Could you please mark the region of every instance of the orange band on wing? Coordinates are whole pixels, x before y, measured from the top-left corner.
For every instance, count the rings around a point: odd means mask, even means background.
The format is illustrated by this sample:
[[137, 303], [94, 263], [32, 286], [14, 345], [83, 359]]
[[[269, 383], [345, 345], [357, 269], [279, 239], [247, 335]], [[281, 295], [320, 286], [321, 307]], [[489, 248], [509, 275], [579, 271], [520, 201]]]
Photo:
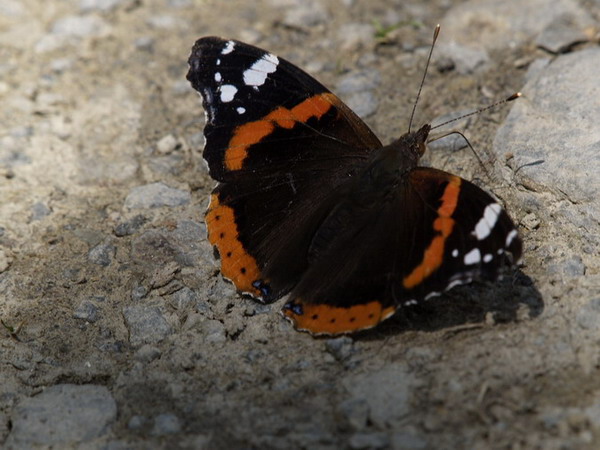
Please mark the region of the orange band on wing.
[[260, 279], [260, 271], [254, 257], [247, 253], [239, 239], [239, 235], [233, 209], [225, 205], [221, 205], [217, 194], [213, 194], [206, 215], [206, 220], [209, 242], [217, 247], [221, 258], [221, 271], [224, 277], [232, 281], [238, 290], [252, 295], [256, 297], [262, 297], [261, 292], [251, 284]]
[[446, 241], [453, 229], [455, 222], [452, 216], [457, 206], [460, 189], [461, 179], [454, 176], [450, 178], [442, 197], [442, 203], [437, 211], [438, 216], [435, 220], [433, 224], [434, 229], [437, 233], [425, 251], [422, 262], [408, 275], [403, 280], [403, 286], [408, 289], [412, 288], [419, 284], [433, 272], [442, 264]]
[[225, 153], [225, 165], [228, 170], [232, 171], [241, 169], [248, 154], [249, 147], [259, 142], [265, 137], [273, 132], [276, 126], [283, 128], [289, 129], [299, 122], [305, 122], [312, 117], [319, 119], [339, 100], [332, 93], [323, 93], [308, 98], [302, 102], [290, 109], [283, 107], [279, 107], [260, 120], [246, 123], [236, 128]]
[[283, 306], [282, 313], [293, 325], [297, 330], [309, 332], [316, 335], [322, 334], [333, 335], [349, 333], [374, 327], [382, 321], [390, 317], [395, 312], [396, 306], [384, 307], [380, 302], [375, 301], [346, 308], [342, 307], [336, 307], [324, 304], [307, 304], [297, 299]]

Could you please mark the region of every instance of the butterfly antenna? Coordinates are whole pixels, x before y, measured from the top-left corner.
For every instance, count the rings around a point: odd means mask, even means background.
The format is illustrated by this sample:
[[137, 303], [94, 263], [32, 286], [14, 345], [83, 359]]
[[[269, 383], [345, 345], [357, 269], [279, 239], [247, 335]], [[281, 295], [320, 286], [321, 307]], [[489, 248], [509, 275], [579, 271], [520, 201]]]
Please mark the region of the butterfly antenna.
[[522, 96], [521, 92], [517, 92], [508, 97], [504, 99], [487, 106], [471, 112], [449, 120], [440, 124], [433, 126], [432, 130], [443, 126], [448, 124], [471, 116], [476, 115], [498, 106], [508, 102], [510, 102]]
[[416, 109], [425, 80], [428, 70], [429, 65], [431, 60], [433, 50], [440, 31], [440, 25], [438, 24], [435, 28], [433, 38], [428, 57], [426, 65], [420, 85], [418, 91], [413, 107], [410, 118], [409, 123], [408, 129], [408, 133], [410, 133], [413, 120]]

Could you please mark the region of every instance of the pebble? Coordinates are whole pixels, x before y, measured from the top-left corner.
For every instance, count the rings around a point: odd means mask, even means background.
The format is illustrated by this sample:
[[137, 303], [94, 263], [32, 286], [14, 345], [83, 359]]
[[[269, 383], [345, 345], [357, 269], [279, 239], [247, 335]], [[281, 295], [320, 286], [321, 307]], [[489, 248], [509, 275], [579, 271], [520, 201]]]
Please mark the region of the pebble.
[[179, 144], [176, 138], [172, 134], [168, 134], [162, 138], [158, 141], [156, 147], [159, 153], [163, 154], [167, 154], [172, 152]]
[[592, 330], [596, 330], [600, 329], [600, 297], [598, 297], [588, 301], [579, 311], [577, 315], [577, 321], [580, 327], [585, 329]]
[[372, 423], [381, 429], [398, 423], [410, 414], [410, 395], [412, 391], [412, 386], [415, 382], [405, 365], [400, 363], [393, 363], [372, 372], [346, 377], [342, 383], [349, 393], [351, 399], [358, 399], [366, 401], [369, 406], [370, 412], [369, 417]]
[[366, 118], [374, 114], [377, 110], [379, 106], [379, 100], [373, 93], [369, 91], [357, 92], [343, 97], [346, 104], [352, 110], [361, 118]]
[[326, 22], [331, 18], [321, 3], [314, 1], [308, 0], [286, 10], [282, 23], [286, 26], [292, 28], [309, 29]]
[[96, 305], [91, 301], [86, 299], [87, 300], [82, 300], [76, 309], [73, 316], [78, 319], [84, 320], [92, 323], [98, 321], [98, 309]]
[[351, 449], [373, 449], [388, 448], [390, 443], [389, 437], [386, 433], [380, 432], [372, 432], [368, 433], [357, 433], [352, 436], [351, 437], [348, 444]]
[[11, 258], [7, 255], [3, 249], [0, 249], [0, 273], [2, 273], [8, 269], [12, 261], [12, 258]]
[[391, 437], [391, 448], [399, 450], [416, 450], [429, 448], [427, 441], [416, 433], [408, 432], [403, 431], [403, 432], [394, 433]]
[[106, 435], [110, 430], [111, 424], [116, 421], [117, 411], [117, 404], [106, 387], [97, 385], [85, 385], [59, 384], [47, 388], [39, 394], [25, 399], [14, 410], [11, 417], [12, 429], [5, 443], [6, 448], [18, 448], [49, 447], [60, 448], [85, 446], [85, 442]]
[[160, 308], [154, 306], [138, 305], [124, 307], [123, 313], [127, 327], [129, 331], [129, 339], [131, 344], [136, 347], [145, 344], [155, 344], [163, 340], [172, 333], [172, 329], [161, 312]]
[[145, 216], [139, 214], [123, 222], [120, 223], [115, 227], [114, 232], [116, 236], [121, 237], [131, 235], [136, 233], [148, 220]]
[[94, 36], [95, 37], [107, 34], [110, 27], [104, 20], [99, 17], [91, 15], [87, 15], [85, 16], [68, 16], [58, 20], [51, 26], [51, 32], [56, 35], [61, 36], [88, 37]]
[[164, 206], [171, 207], [188, 204], [191, 200], [191, 196], [189, 192], [178, 189], [172, 188], [162, 183], [159, 182], [133, 188], [125, 199], [125, 207], [129, 209], [155, 208]]
[[135, 47], [139, 50], [150, 52], [153, 50], [155, 42], [154, 38], [150, 36], [144, 36], [137, 38], [134, 42]]
[[225, 327], [224, 324], [217, 320], [207, 320], [202, 323], [201, 331], [204, 337], [204, 341], [207, 343], [219, 343], [224, 342], [227, 340]]
[[381, 83], [381, 76], [378, 70], [361, 70], [346, 75], [339, 80], [336, 86], [336, 93], [341, 95], [351, 93], [362, 92], [366, 90], [372, 90], [378, 87]]
[[116, 251], [116, 247], [111, 244], [99, 244], [91, 249], [88, 254], [88, 261], [95, 264], [105, 267], [109, 266], [111, 263]]
[[142, 428], [147, 422], [148, 421], [146, 417], [141, 415], [133, 415], [128, 422], [128, 428], [133, 430], [137, 430]]
[[354, 430], [364, 430], [367, 426], [370, 409], [369, 405], [365, 399], [353, 399], [355, 398], [342, 401], [338, 406], [338, 409], [342, 414]]
[[[442, 58], [447, 59], [451, 62], [451, 67], [457, 72], [461, 74], [470, 74], [484, 68], [489, 61], [489, 56], [486, 50], [482, 48], [469, 45], [464, 45], [454, 41], [440, 41], [436, 54], [441, 55]], [[438, 57], [436, 58], [434, 63], [439, 67]], [[443, 63], [447, 65], [448, 61]]]
[[172, 294], [171, 297], [172, 302], [177, 309], [184, 310], [188, 309], [196, 305], [198, 301], [198, 295], [194, 291], [187, 287], [183, 287], [183, 288]]
[[349, 358], [354, 352], [354, 343], [353, 339], [347, 336], [341, 336], [341, 337], [329, 339], [325, 342], [325, 348], [335, 359], [339, 361], [343, 361]]
[[375, 41], [375, 29], [373, 25], [360, 23], [348, 23], [350, 24], [345, 24], [340, 27], [337, 33], [338, 40], [340, 43], [339, 47], [340, 51], [347, 52], [354, 51], [362, 47], [367, 47], [373, 45]]
[[105, 12], [111, 11], [115, 9], [121, 5], [126, 4], [135, 3], [131, 0], [80, 0], [79, 5], [80, 10], [83, 12], [96, 11], [94, 10]]
[[179, 418], [175, 415], [171, 413], [164, 413], [156, 416], [154, 420], [154, 425], [151, 434], [155, 436], [162, 436], [177, 433], [181, 430], [181, 426]]
[[149, 363], [155, 360], [161, 356], [161, 352], [160, 349], [154, 346], [146, 344], [141, 346], [134, 355], [134, 359], [141, 362], [145, 363]]
[[381, 84], [381, 76], [379, 72], [375, 70], [362, 70], [351, 73], [341, 78], [337, 84], [336, 89], [336, 93], [342, 97], [347, 105], [358, 115], [363, 118], [372, 115], [377, 109], [379, 105], [378, 99], [371, 91]]
[[536, 45], [552, 53], [562, 53], [579, 43], [585, 42], [589, 39], [580, 26], [568, 15], [564, 15], [558, 17], [547, 26], [538, 36], [535, 41]]
[[30, 220], [33, 221], [41, 220], [43, 218], [51, 214], [52, 210], [43, 202], [36, 202], [31, 209], [31, 213]]

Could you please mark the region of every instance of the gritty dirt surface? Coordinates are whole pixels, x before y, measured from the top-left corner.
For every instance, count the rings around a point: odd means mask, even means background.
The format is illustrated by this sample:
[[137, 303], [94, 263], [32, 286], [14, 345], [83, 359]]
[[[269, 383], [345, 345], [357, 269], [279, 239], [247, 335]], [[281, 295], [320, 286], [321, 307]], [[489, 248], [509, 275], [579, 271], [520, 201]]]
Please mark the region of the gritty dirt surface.
[[[519, 226], [525, 244], [524, 266], [494, 285], [463, 286], [426, 305], [405, 310], [376, 329], [355, 336], [320, 340], [296, 331], [277, 314], [283, 301], [264, 306], [240, 297], [220, 276], [202, 219], [213, 183], [201, 158], [203, 115], [199, 100], [186, 81], [187, 57], [196, 38], [217, 34], [257, 44], [305, 68], [334, 90], [340, 80], [359, 71], [379, 74], [362, 82], [372, 97], [341, 96], [356, 108], [377, 102], [365, 119], [384, 143], [405, 132], [435, 25], [462, 2], [443, 0], [411, 2], [325, 0], [309, 3], [289, 0], [259, 2], [182, 0], [64, 1], [10, 0], [0, 6], [0, 314], [0, 442], [11, 448], [38, 446], [105, 448], [597, 448], [600, 444], [599, 309], [598, 248], [585, 241], [568, 222], [552, 219], [552, 190], [530, 190], [515, 177], [504, 177], [510, 155], [489, 155], [494, 135], [510, 107], [504, 106], [472, 119], [463, 130], [491, 173], [485, 177], [471, 152], [440, 147], [428, 152], [427, 162], [483, 184], [499, 196]], [[490, 51], [485, 68], [461, 74], [442, 55], [433, 62], [416, 114], [417, 125], [455, 111], [470, 110], [521, 89], [530, 61], [551, 55], [526, 39]], [[65, 395], [81, 395], [98, 413], [93, 433], [73, 433], [59, 425], [51, 438], [36, 438], [25, 413], [38, 400], [54, 412]], [[89, 426], [70, 409], [64, 416], [75, 428]], [[599, 2], [580, 2], [590, 18], [598, 17]], [[464, 32], [472, 40], [489, 25], [480, 22]], [[153, 184], [150, 201], [134, 189]], [[559, 257], [563, 248], [584, 256], [571, 260]], [[73, 384], [91, 389], [73, 393]]]

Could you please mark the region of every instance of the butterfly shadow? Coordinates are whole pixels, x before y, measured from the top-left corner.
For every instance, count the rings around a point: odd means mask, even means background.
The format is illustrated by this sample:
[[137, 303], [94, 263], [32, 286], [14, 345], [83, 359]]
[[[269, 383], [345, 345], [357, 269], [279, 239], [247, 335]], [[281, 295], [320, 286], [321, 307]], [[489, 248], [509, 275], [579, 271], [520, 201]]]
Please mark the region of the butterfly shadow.
[[544, 304], [541, 294], [534, 285], [533, 280], [520, 271], [493, 283], [479, 282], [456, 287], [442, 295], [416, 305], [400, 308], [394, 316], [373, 329], [364, 331], [353, 337], [359, 340], [377, 340], [409, 331], [419, 331], [432, 332], [449, 329], [489, 323], [514, 323], [524, 320], [533, 319], [543, 312]]

